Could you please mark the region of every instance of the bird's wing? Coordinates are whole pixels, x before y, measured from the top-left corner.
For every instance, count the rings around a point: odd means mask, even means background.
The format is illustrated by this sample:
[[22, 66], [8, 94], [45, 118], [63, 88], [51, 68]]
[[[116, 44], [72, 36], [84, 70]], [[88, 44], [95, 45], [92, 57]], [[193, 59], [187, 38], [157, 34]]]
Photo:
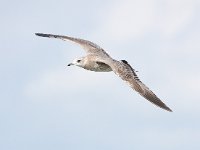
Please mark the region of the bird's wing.
[[123, 80], [127, 82], [130, 86], [130, 87], [136, 91], [142, 96], [152, 103], [158, 106], [159, 107], [164, 109], [168, 111], [173, 111], [161, 101], [146, 85], [142, 83], [135, 72], [135, 71], [127, 62], [123, 60], [124, 61], [117, 61], [110, 63], [109, 64], [114, 72]]
[[34, 33], [38, 36], [52, 38], [56, 38], [64, 40], [64, 41], [69, 40], [74, 42], [80, 45], [86, 52], [86, 53], [90, 54], [94, 54], [105, 57], [110, 57], [101, 47], [94, 43], [90, 41], [82, 39], [70, 37], [68, 36], [58, 35], [48, 34], [38, 33]]

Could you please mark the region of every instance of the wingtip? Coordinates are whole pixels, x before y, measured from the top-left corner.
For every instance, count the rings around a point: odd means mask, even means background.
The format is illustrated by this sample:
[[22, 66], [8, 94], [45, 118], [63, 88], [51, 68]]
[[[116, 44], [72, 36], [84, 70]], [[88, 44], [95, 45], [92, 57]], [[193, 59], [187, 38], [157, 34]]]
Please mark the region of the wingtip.
[[165, 108], [164, 109], [170, 112], [174, 112], [168, 107], [167, 107]]
[[42, 33], [35, 33], [35, 35], [45, 37], [47, 37], [47, 35]]
[[170, 109], [168, 109], [169, 112], [174, 112]]
[[35, 35], [39, 36], [41, 34], [39, 33], [35, 33]]
[[35, 33], [35, 35], [42, 37], [55, 38], [61, 37], [58, 35], [49, 34], [39, 33]]

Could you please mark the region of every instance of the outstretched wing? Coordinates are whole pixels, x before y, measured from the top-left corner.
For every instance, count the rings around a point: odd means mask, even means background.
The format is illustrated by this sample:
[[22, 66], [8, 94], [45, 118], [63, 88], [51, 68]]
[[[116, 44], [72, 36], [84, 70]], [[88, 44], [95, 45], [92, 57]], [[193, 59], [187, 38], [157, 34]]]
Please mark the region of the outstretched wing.
[[109, 57], [109, 56], [101, 47], [94, 43], [90, 41], [82, 39], [70, 37], [69, 36], [57, 35], [51, 34], [35, 33], [38, 36], [52, 38], [56, 38], [64, 40], [64, 41], [69, 40], [74, 42], [80, 45], [86, 52], [86, 53], [91, 54], [95, 54], [100, 56], [102, 55], [104, 57]]
[[135, 71], [126, 61], [122, 60], [122, 62], [116, 61], [111, 64], [110, 65], [112, 69], [115, 73], [116, 74], [123, 80], [127, 82], [130, 86], [130, 87], [136, 91], [145, 98], [152, 103], [158, 106], [159, 107], [164, 109], [168, 111], [173, 111], [161, 101], [146, 85], [142, 83], [135, 72]]

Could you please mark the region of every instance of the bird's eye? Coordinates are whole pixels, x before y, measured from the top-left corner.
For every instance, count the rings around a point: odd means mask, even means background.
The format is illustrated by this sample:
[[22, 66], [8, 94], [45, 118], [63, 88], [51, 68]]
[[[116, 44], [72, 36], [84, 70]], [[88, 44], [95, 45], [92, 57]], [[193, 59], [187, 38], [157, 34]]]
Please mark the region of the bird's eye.
[[78, 63], [82, 61], [81, 60], [77, 60]]

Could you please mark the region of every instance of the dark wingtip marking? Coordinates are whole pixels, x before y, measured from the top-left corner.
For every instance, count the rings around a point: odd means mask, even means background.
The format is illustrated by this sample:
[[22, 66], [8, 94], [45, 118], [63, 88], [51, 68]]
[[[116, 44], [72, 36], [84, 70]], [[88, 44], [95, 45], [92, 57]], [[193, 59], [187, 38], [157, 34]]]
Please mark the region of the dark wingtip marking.
[[136, 73], [134, 72], [136, 72], [130, 65], [126, 60], [121, 60], [123, 63], [130, 67], [130, 69], [131, 69], [134, 76], [134, 80], [135, 79], [140, 82], [141, 82]]
[[47, 34], [39, 33], [35, 33], [35, 35], [43, 37], [49, 37], [51, 35]]
[[129, 63], [125, 60], [120, 60], [124, 63], [127, 64]]
[[174, 112], [168, 107], [166, 110], [170, 112]]

